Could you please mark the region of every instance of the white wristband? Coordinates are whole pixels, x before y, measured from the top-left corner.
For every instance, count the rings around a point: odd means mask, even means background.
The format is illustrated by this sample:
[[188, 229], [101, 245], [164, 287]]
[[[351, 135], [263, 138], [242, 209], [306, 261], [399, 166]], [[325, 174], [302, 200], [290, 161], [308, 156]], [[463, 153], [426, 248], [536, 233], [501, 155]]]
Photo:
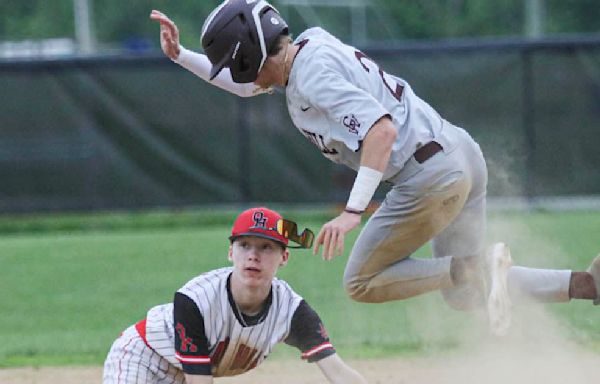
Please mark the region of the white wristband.
[[374, 194], [383, 176], [383, 173], [369, 167], [361, 166], [356, 177], [347, 205], [348, 208], [354, 211], [361, 212], [366, 209]]

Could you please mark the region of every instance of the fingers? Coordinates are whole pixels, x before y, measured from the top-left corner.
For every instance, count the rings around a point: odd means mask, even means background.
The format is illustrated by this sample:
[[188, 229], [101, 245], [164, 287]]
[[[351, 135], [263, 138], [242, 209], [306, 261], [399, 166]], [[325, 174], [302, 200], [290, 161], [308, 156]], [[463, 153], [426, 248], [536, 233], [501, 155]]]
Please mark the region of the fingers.
[[313, 249], [313, 255], [317, 255], [319, 251], [320, 245], [323, 244], [323, 240], [325, 228], [326, 227], [322, 227], [316, 238], [314, 242]]
[[339, 233], [337, 237], [336, 250], [336, 256], [340, 256], [343, 254], [344, 248], [344, 240], [345, 236], [343, 232]]
[[158, 21], [165, 20], [166, 20], [169, 18], [161, 12], [153, 9], [150, 15], [150, 19]]
[[333, 249], [331, 249], [332, 231], [331, 229], [327, 229], [324, 234], [323, 241], [323, 252], [322, 256], [324, 260], [331, 260], [331, 254], [333, 253]]
[[322, 258], [327, 261], [331, 260], [335, 257], [343, 254], [344, 246], [344, 233], [339, 229], [334, 227], [324, 226], [319, 233], [315, 241], [315, 245], [313, 247], [313, 254], [317, 256], [320, 246], [323, 245], [323, 249]]
[[158, 21], [161, 25], [161, 27], [167, 28], [173, 35], [174, 36], [178, 36], [178, 30], [174, 22], [167, 17], [166, 15], [159, 11], [155, 10], [153, 10], [150, 15], [150, 19]]

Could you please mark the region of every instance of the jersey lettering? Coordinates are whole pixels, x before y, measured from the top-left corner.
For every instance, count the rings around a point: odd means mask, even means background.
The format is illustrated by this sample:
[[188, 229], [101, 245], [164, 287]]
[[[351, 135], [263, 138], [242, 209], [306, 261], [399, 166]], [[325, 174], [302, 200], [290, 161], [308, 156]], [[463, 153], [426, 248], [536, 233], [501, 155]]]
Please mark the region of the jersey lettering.
[[223, 341], [219, 342], [212, 357], [211, 358], [211, 362], [214, 366], [218, 366], [223, 357], [226, 350], [229, 344], [231, 338], [227, 338]]
[[[260, 357], [260, 352], [256, 349], [248, 346], [242, 343], [238, 347], [235, 353], [233, 360], [229, 369], [232, 370], [237, 370], [241, 369], [248, 370], [255, 368], [258, 364]], [[211, 359], [212, 366], [218, 366], [221, 362], [230, 343], [230, 338], [227, 338], [223, 341], [219, 342]]]
[[322, 153], [330, 155], [333, 155], [338, 154], [338, 151], [334, 149], [330, 149], [325, 145], [323, 136], [302, 129], [302, 131], [304, 135], [312, 144], [316, 146], [320, 149]]
[[367, 60], [377, 66], [378, 72], [383, 82], [386, 87], [394, 97], [400, 102], [404, 87], [396, 83], [395, 91], [392, 87], [388, 82], [385, 76], [385, 73], [375, 62], [362, 52], [358, 51], [355, 51], [355, 56], [365, 70], [366, 72], [370, 72], [370, 68], [362, 60]]

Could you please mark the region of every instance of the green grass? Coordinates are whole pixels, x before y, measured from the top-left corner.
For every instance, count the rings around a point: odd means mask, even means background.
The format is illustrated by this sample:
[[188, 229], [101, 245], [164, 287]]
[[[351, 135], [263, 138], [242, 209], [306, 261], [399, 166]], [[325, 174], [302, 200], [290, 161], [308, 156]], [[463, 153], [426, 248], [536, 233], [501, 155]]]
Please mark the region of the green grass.
[[[36, 227], [36, 218], [27, 218], [30, 228], [26, 230], [17, 223], [11, 228], [8, 221], [0, 220], [0, 267], [0, 366], [84, 364], [101, 364], [112, 342], [124, 328], [143, 317], [150, 307], [171, 300], [174, 291], [188, 280], [201, 272], [226, 265], [227, 238], [233, 213], [210, 212], [125, 214], [42, 217]], [[321, 315], [338, 350], [347, 357], [370, 357], [435, 353], [451, 350], [462, 343], [467, 331], [481, 326], [481, 318], [448, 309], [437, 292], [406, 301], [381, 304], [362, 304], [353, 302], [347, 298], [342, 287], [342, 277], [347, 254], [328, 263], [306, 251], [294, 250], [288, 265], [280, 270], [279, 276], [289, 282]], [[521, 264], [542, 267], [584, 269], [600, 248], [600, 217], [598, 213], [572, 212], [559, 214], [543, 213], [508, 213], [491, 215], [489, 224], [490, 240], [500, 239], [510, 243], [514, 258]], [[597, 307], [582, 302], [546, 306], [564, 325], [569, 339], [600, 351], [600, 318]], [[305, 225], [317, 230], [329, 213], [289, 214]], [[276, 349], [276, 356], [297, 355], [297, 351], [284, 347]], [[430, 252], [426, 246], [418, 255], [425, 256]], [[348, 248], [358, 231], [346, 243]]]

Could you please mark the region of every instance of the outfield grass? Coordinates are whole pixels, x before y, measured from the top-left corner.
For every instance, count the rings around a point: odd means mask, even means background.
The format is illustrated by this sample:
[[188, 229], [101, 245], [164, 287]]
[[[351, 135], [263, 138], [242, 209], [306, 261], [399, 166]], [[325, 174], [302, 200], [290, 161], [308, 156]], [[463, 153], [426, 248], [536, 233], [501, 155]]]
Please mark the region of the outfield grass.
[[[66, 364], [101, 364], [111, 343], [124, 328], [143, 317], [151, 306], [170, 301], [175, 290], [198, 273], [226, 265], [227, 239], [233, 214], [195, 212], [174, 214], [150, 215], [93, 216], [94, 226], [83, 216], [50, 219], [44, 217], [36, 227], [35, 219], [28, 219], [29, 231], [22, 225], [17, 231], [6, 221], [0, 220], [0, 285], [0, 366]], [[289, 282], [321, 315], [338, 350], [347, 357], [367, 357], [429, 353], [451, 349], [461, 343], [466, 330], [479, 326], [480, 318], [448, 309], [437, 292], [406, 301], [380, 304], [363, 304], [352, 302], [346, 297], [342, 287], [342, 276], [347, 254], [330, 262], [324, 262], [307, 251], [293, 251], [290, 262], [278, 275]], [[507, 213], [491, 215], [489, 224], [490, 240], [502, 239], [511, 245], [514, 259], [520, 264], [543, 267], [584, 269], [600, 248], [600, 214], [581, 212], [555, 214], [539, 213]], [[600, 309], [583, 302], [546, 306], [565, 325], [570, 339], [600, 351]], [[317, 230], [326, 218], [326, 213], [300, 215], [300, 224]], [[282, 347], [275, 350], [282, 356], [298, 354], [290, 348]], [[427, 256], [427, 246], [417, 256]], [[347, 242], [348, 248], [358, 231]]]

